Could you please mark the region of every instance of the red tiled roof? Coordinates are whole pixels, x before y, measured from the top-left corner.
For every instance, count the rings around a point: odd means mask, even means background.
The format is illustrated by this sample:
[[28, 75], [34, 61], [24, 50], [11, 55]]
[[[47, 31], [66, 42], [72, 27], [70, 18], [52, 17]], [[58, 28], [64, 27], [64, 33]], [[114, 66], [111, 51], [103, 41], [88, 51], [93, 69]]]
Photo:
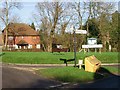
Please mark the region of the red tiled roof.
[[[33, 29], [28, 25], [23, 23], [10, 23], [8, 26], [8, 35], [20, 35], [24, 36], [33, 35], [39, 35], [39, 33]], [[4, 30], [5, 32], [6, 27]]]

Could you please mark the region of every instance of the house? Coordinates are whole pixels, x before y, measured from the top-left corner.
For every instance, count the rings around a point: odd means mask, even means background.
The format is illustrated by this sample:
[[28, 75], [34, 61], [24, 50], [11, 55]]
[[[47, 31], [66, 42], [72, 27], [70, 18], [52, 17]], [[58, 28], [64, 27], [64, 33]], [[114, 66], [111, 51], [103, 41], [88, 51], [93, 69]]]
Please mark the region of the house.
[[[23, 23], [10, 23], [7, 28], [8, 28], [8, 48], [11, 49], [40, 49], [40, 37], [38, 32], [33, 29], [28, 25]], [[4, 37], [4, 41], [5, 43], [5, 39], [6, 33], [5, 35], [6, 31], [6, 27], [2, 32]]]

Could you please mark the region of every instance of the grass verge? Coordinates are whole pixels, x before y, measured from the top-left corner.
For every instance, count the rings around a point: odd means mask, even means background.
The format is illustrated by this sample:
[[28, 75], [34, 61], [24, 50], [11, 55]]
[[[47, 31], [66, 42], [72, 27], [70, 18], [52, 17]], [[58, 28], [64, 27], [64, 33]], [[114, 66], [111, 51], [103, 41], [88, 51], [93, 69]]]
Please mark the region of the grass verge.
[[[82, 68], [83, 69], [80, 69], [72, 67], [64, 67], [60, 68], [56, 68], [44, 69], [37, 70], [36, 73], [50, 79], [53, 79], [58, 81], [67, 82], [80, 82], [78, 83], [83, 82], [92, 81], [98, 79], [100, 79], [106, 77], [106, 76], [101, 75], [97, 73], [87, 72]], [[108, 71], [112, 73], [117, 73], [118, 71], [118, 69], [113, 67], [101, 67], [104, 68]]]

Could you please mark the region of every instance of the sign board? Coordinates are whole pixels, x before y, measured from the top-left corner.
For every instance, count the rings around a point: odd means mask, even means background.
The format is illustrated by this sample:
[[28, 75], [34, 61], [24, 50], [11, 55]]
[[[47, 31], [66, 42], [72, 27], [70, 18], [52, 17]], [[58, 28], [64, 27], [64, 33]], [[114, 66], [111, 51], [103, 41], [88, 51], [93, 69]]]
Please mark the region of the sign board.
[[79, 60], [78, 63], [80, 65], [84, 64], [83, 63], [83, 60]]
[[83, 64], [83, 60], [79, 60], [78, 65], [79, 63], [79, 69], [81, 69], [81, 65]]
[[97, 39], [95, 38], [88, 38], [87, 40], [87, 44], [90, 45], [96, 45], [97, 43]]
[[104, 46], [101, 44], [97, 44], [99, 45], [82, 45], [82, 48], [102, 48]]
[[85, 30], [75, 30], [75, 33], [78, 34], [87, 34], [87, 31]]

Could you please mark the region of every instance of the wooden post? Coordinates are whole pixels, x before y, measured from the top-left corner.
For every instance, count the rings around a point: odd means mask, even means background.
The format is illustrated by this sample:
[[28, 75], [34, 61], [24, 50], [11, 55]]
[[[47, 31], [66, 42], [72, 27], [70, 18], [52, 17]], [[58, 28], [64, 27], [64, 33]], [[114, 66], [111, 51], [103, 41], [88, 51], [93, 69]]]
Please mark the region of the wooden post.
[[95, 49], [95, 54], [97, 51], [95, 47]]
[[99, 52], [101, 55], [101, 49], [100, 47]]
[[79, 69], [81, 69], [81, 65], [83, 64], [83, 60], [79, 60], [78, 65], [79, 65]]
[[84, 55], [86, 52], [84, 47], [84, 49]]

